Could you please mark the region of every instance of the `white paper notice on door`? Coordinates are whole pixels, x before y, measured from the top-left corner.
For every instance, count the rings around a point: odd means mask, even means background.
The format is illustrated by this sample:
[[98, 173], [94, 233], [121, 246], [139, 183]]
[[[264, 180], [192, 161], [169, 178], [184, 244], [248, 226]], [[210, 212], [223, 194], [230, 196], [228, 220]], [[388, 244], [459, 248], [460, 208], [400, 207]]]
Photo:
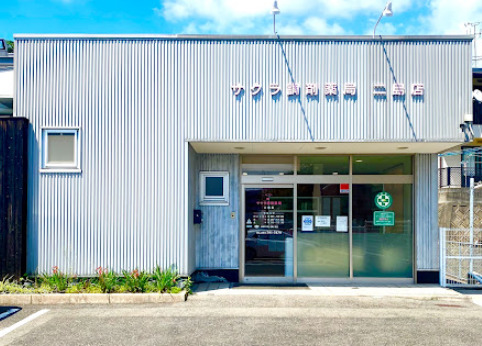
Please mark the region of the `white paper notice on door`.
[[336, 231], [339, 232], [348, 232], [348, 217], [346, 216], [337, 216], [336, 219]]
[[322, 227], [329, 228], [331, 223], [331, 218], [328, 214], [328, 216], [322, 215], [318, 215], [316, 216], [315, 217], [315, 226], [318, 227]]
[[313, 231], [313, 216], [311, 215], [302, 215], [302, 231]]

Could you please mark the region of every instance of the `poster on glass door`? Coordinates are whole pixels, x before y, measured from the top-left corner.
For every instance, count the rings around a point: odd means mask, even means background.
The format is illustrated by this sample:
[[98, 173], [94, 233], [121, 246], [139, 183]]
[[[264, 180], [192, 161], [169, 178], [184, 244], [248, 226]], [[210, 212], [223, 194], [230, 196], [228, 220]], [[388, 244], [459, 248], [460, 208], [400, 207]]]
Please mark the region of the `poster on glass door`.
[[331, 226], [331, 216], [329, 215], [317, 215], [315, 218], [315, 227], [326, 228], [332, 227]]
[[313, 216], [311, 215], [302, 215], [302, 224], [301, 231], [307, 232], [311, 232], [314, 230], [313, 225]]
[[339, 232], [348, 232], [348, 217], [346, 216], [337, 216], [336, 219], [336, 231]]

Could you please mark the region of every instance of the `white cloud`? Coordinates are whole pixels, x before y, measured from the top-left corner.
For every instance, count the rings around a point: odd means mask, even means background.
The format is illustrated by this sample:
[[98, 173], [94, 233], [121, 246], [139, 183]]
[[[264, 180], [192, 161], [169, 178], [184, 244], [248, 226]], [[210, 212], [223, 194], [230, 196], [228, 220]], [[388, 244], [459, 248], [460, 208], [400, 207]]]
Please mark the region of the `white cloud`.
[[[389, 22], [380, 22], [376, 29], [376, 35], [395, 35], [400, 33], [400, 27], [393, 24]], [[363, 34], [368, 35], [373, 35], [373, 25], [370, 24], [368, 30]]]
[[[155, 12], [167, 21], [181, 26], [181, 33], [194, 34], [273, 34], [271, 9], [273, 4], [273, 0], [162, 0], [161, 5]], [[279, 0], [278, 4], [281, 12], [276, 19], [276, 31], [282, 35], [313, 35], [372, 34], [374, 25], [387, 0]], [[394, 18], [381, 20], [376, 32], [383, 35], [400, 34], [466, 34], [464, 23], [482, 21], [482, 0], [393, 0]], [[482, 49], [482, 40], [479, 40], [479, 56]], [[73, 1], [71, 0], [56, 0], [60, 1]]]
[[[169, 22], [196, 21], [197, 32], [234, 34], [247, 33], [270, 33], [272, 0], [201, 0], [165, 0], [160, 9], [155, 9], [156, 13], [162, 16]], [[323, 35], [348, 33], [341, 25], [334, 21], [338, 19], [348, 20], [357, 16], [364, 15], [376, 16], [382, 11], [385, 5], [385, 0], [289, 0], [279, 0], [278, 4], [281, 12], [277, 17], [277, 31], [281, 34], [316, 34]], [[400, 13], [409, 9], [414, 0], [398, 0], [392, 9]], [[193, 24], [189, 24], [184, 31], [193, 30]]]
[[432, 34], [465, 34], [466, 30], [463, 23], [470, 22], [482, 21], [482, 1], [478, 0], [465, 0], [461, 1], [447, 0], [433, 0], [429, 2], [429, 15], [421, 18], [421, 23], [425, 23], [428, 31]]
[[326, 20], [320, 18], [314, 17], [310, 17], [304, 21], [303, 25], [306, 30], [308, 34], [321, 35], [319, 34], [328, 35], [338, 35], [346, 33], [345, 29], [339, 25], [340, 24], [335, 23], [331, 25], [326, 22]]

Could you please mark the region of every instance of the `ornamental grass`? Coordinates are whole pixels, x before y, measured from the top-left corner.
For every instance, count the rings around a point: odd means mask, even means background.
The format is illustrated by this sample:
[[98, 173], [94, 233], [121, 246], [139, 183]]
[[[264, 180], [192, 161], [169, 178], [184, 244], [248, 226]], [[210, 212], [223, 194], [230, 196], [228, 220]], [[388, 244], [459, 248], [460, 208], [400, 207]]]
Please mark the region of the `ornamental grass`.
[[68, 275], [60, 270], [58, 266], [53, 266], [51, 273], [44, 273], [31, 277], [24, 277], [18, 280], [7, 277], [0, 281], [0, 294], [22, 294], [45, 293], [178, 293], [184, 290], [191, 294], [191, 281], [190, 277], [184, 278], [180, 276], [175, 268], [171, 267], [163, 270], [160, 266], [156, 266], [152, 272], [140, 271], [137, 268], [131, 271], [123, 270], [121, 276], [108, 268], [100, 266], [96, 269], [96, 276], [80, 278], [74, 275]]

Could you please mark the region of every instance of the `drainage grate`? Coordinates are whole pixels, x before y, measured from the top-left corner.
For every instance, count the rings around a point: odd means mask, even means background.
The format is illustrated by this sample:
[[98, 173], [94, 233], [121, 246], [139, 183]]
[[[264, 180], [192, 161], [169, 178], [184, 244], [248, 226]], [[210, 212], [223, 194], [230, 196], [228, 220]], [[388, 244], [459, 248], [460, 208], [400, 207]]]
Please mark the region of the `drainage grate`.
[[0, 307], [0, 321], [1, 321], [14, 314], [21, 310], [21, 308], [15, 307]]

